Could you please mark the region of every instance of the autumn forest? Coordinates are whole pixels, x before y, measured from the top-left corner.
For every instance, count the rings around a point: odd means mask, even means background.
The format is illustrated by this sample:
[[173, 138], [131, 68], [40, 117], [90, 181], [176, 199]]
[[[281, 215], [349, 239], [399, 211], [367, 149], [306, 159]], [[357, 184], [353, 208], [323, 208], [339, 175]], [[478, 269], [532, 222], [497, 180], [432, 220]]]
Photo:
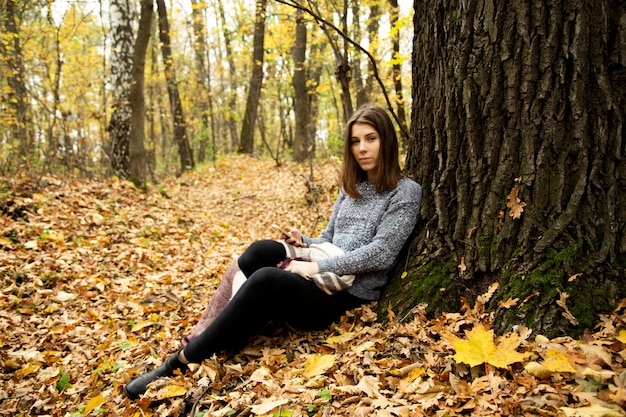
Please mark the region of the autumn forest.
[[[626, 417], [626, 153], [626, 3], [621, 0], [510, 0], [505, 2], [473, 0], [0, 0], [0, 416], [78, 417], [83, 416], [179, 416], [202, 417], [378, 416], [382, 417], [459, 416]], [[150, 384], [136, 401], [124, 396], [123, 387], [179, 349], [184, 336], [191, 334], [234, 260], [255, 240], [280, 238], [275, 226], [294, 227], [313, 237], [324, 231], [339, 193], [344, 124], [351, 113], [368, 102], [386, 108], [398, 132], [403, 173], [423, 185], [419, 222], [392, 269], [381, 299], [349, 311], [324, 331], [302, 331], [286, 326], [269, 326], [239, 351], [225, 351]]]
[[[5, 2], [2, 53], [3, 84], [2, 89], [3, 114], [0, 133], [2, 139], [1, 168], [4, 173], [30, 169], [38, 173], [61, 172], [72, 175], [95, 176], [114, 174], [129, 177], [129, 145], [122, 137], [130, 134], [131, 108], [137, 108], [131, 86], [139, 85], [133, 77], [142, 72], [144, 139], [130, 144], [141, 149], [147, 172], [140, 180], [156, 180], [214, 160], [220, 155], [240, 151], [269, 156], [277, 161], [294, 157], [301, 162], [316, 151], [321, 156], [336, 155], [343, 121], [358, 105], [372, 101], [385, 105], [385, 93], [406, 123], [408, 103], [401, 98], [408, 94], [410, 42], [410, 5], [351, 5], [349, 10], [337, 10], [332, 3], [318, 2], [298, 9], [287, 2], [247, 1], [157, 1], [148, 21], [140, 28], [142, 12], [139, 2], [95, 1]], [[141, 70], [133, 62], [136, 42], [144, 41]], [[262, 71], [260, 79], [255, 74], [257, 64]], [[352, 83], [337, 84], [343, 78]], [[362, 45], [363, 50], [356, 49], [352, 44]]]

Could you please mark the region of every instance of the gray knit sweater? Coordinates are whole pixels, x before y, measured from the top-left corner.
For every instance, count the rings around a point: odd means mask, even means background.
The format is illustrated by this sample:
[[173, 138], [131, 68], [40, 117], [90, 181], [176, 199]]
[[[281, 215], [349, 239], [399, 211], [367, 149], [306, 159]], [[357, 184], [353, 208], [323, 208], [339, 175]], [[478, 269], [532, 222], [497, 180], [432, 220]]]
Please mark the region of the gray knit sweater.
[[363, 199], [353, 199], [340, 192], [327, 227], [318, 238], [303, 237], [305, 243], [309, 245], [315, 243], [330, 242], [345, 251], [345, 255], [318, 260], [320, 272], [330, 272], [340, 275], [356, 274], [353, 286], [346, 291], [355, 296], [367, 300], [377, 300], [387, 282], [386, 272], [393, 264], [407, 238], [413, 230], [418, 220], [422, 193], [420, 185], [404, 176], [394, 190], [376, 194], [374, 181], [370, 181], [359, 184], [357, 188]]

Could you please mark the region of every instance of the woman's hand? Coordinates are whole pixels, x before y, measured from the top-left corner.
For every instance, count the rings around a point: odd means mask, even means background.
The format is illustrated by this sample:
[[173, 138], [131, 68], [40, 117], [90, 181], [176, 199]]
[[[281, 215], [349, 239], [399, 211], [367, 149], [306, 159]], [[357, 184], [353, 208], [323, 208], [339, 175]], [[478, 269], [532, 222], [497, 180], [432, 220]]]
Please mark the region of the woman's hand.
[[296, 229], [292, 229], [289, 233], [289, 234], [282, 233], [281, 237], [288, 243], [298, 247], [306, 247], [306, 245], [303, 241], [302, 237], [302, 233], [298, 230]]
[[317, 262], [311, 262], [292, 260], [287, 266], [284, 270], [303, 276], [309, 276], [314, 275], [319, 273], [319, 267]]

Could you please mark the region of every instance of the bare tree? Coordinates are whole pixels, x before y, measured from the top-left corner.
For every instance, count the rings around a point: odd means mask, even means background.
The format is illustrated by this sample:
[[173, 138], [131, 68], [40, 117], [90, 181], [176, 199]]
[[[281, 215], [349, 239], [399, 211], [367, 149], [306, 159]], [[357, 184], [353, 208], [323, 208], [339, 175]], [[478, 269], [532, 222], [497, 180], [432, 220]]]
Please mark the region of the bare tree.
[[237, 106], [237, 82], [235, 61], [232, 49], [231, 31], [227, 27], [225, 14], [222, 0], [217, 0], [219, 14], [221, 27], [220, 31], [223, 35], [224, 39], [224, 46], [226, 54], [226, 60], [228, 64], [228, 78], [230, 86], [230, 90], [228, 94], [228, 103], [225, 116], [230, 136], [230, 142], [233, 149], [237, 147], [239, 137], [237, 127], [237, 119], [235, 113]]
[[181, 172], [185, 172], [194, 168], [194, 161], [191, 149], [187, 135], [187, 130], [182, 105], [178, 88], [175, 69], [171, 51], [170, 32], [166, 6], [164, 0], [156, 0], [157, 5], [159, 28], [159, 36], [165, 72], [168, 94], [173, 117], [174, 131], [174, 138], [177, 145], [180, 161], [180, 168]]
[[305, 160], [314, 153], [314, 141], [310, 134], [309, 124], [311, 123], [310, 97], [307, 85], [307, 68], [306, 61], [307, 39], [307, 29], [304, 14], [300, 9], [296, 14], [296, 21], [295, 42], [292, 51], [294, 66], [293, 84], [295, 96], [294, 98], [295, 118], [295, 135], [293, 147], [293, 157], [295, 161], [301, 162]]
[[130, 91], [129, 100], [132, 108], [131, 127], [129, 147], [130, 169], [130, 179], [137, 184], [144, 185], [146, 180], [146, 153], [144, 144], [145, 136], [145, 128], [146, 110], [144, 94], [145, 63], [145, 59], [151, 33], [151, 25], [153, 17], [154, 0], [142, 0], [140, 20], [134, 49], [132, 73], [133, 77], [133, 82]]
[[[392, 47], [393, 53], [392, 76], [395, 92], [395, 97], [397, 112], [397, 121], [402, 126], [401, 130], [407, 130], [407, 120], [402, 79], [402, 70], [400, 60], [400, 34], [399, 30], [392, 31]], [[396, 27], [398, 23], [398, 15], [399, 13], [398, 0], [389, 0], [391, 8], [389, 12], [391, 26]], [[407, 138], [405, 138], [405, 145]]]
[[132, 80], [133, 56], [133, 33], [131, 25], [131, 10], [128, 0], [110, 0], [111, 42], [116, 47], [112, 49], [111, 68], [111, 78], [113, 102], [113, 110], [109, 124], [111, 169], [113, 174], [125, 178], [130, 178], [130, 168], [129, 149], [132, 109], [129, 102], [130, 88]]
[[263, 79], [264, 44], [265, 28], [265, 19], [267, 0], [256, 0], [254, 35], [254, 40], [252, 73], [240, 138], [240, 151], [251, 154], [254, 152], [254, 134], [258, 107]]
[[205, 28], [204, 17], [205, 4], [197, 1], [199, 0], [191, 0], [194, 38], [194, 50], [197, 74], [196, 78], [199, 91], [199, 100], [197, 100], [197, 105], [201, 114], [202, 128], [197, 155], [198, 162], [203, 162], [206, 158], [206, 152], [209, 145], [209, 133], [212, 139], [210, 142], [211, 146], [211, 154], [215, 162], [216, 145], [215, 147], [215, 132], [213, 116], [213, 98], [211, 92], [210, 67], [210, 62], [207, 58], [207, 54]]

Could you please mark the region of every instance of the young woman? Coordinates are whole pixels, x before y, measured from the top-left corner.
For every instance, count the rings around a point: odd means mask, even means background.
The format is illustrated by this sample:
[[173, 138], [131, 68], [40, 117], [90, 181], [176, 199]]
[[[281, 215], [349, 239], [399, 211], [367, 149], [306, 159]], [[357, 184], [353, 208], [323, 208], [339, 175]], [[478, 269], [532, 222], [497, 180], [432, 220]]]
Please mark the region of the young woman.
[[[421, 188], [417, 183], [402, 175], [399, 163], [398, 141], [392, 121], [382, 107], [366, 106], [356, 111], [347, 124], [344, 136], [345, 143], [341, 182], [342, 188], [326, 228], [318, 238], [307, 237], [296, 229], [282, 236], [287, 245], [280, 241], [264, 240], [253, 243], [238, 259], [238, 267], [247, 278], [233, 297], [209, 325], [182, 349], [167, 359], [156, 369], [129, 382], [123, 389], [129, 398], [136, 398], [145, 392], [149, 383], [159, 377], [171, 376], [176, 369], [184, 370], [188, 363], [198, 363], [223, 350], [239, 348], [255, 335], [261, 326], [271, 321], [282, 321], [304, 330], [321, 330], [340, 318], [347, 310], [378, 299], [386, 282], [386, 271], [392, 266], [402, 247], [417, 223], [421, 200]], [[340, 249], [339, 254], [314, 261], [298, 260], [286, 261], [289, 245], [304, 248], [327, 242]], [[313, 281], [301, 277], [331, 272], [337, 276], [355, 275], [348, 288], [331, 294], [321, 289]]]

